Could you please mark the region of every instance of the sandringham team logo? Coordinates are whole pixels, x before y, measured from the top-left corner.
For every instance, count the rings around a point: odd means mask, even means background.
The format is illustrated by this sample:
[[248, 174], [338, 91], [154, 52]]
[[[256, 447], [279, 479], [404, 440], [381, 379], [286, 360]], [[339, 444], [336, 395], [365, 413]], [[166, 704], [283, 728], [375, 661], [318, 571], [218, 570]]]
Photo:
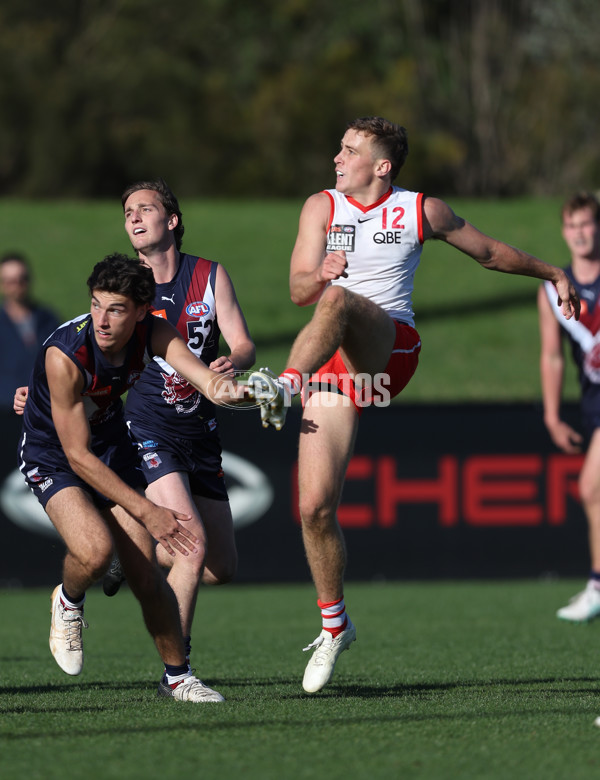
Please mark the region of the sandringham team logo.
[[162, 392], [162, 396], [168, 404], [174, 404], [186, 400], [192, 396], [197, 392], [193, 385], [176, 372], [175, 372], [170, 375], [162, 373], [165, 388]]

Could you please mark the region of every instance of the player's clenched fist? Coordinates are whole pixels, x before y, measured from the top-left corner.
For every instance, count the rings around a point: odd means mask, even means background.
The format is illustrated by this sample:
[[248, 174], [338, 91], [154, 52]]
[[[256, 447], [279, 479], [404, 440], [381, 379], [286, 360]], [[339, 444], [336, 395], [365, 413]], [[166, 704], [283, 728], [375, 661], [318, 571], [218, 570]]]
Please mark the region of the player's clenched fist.
[[340, 277], [347, 278], [346, 270], [348, 263], [347, 263], [345, 251], [341, 251], [328, 253], [324, 259], [321, 268], [321, 281], [329, 281], [340, 278]]

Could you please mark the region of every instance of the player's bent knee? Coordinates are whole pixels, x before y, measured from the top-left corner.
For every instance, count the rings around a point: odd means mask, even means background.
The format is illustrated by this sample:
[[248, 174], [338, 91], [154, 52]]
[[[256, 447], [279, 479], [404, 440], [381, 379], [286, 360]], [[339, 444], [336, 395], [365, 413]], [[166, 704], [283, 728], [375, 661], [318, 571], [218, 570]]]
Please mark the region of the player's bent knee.
[[95, 547], [84, 550], [80, 550], [76, 552], [69, 550], [70, 554], [85, 571], [90, 579], [96, 581], [100, 579], [106, 572], [111, 564], [112, 556], [112, 547], [103, 548]]
[[204, 570], [201, 582], [205, 585], [215, 586], [228, 584], [233, 581], [237, 572], [237, 554], [235, 558], [231, 558], [226, 561], [220, 561], [215, 565], [207, 565]]
[[583, 482], [584, 483], [580, 483], [579, 490], [580, 499], [584, 507], [588, 507], [600, 503], [600, 491], [596, 485]]
[[591, 506], [600, 502], [600, 481], [595, 473], [593, 473], [589, 470], [584, 469], [580, 474], [578, 482], [579, 497], [584, 506]]
[[321, 296], [317, 305], [317, 311], [326, 307], [331, 308], [333, 307], [342, 309], [346, 307], [347, 301], [347, 295], [346, 291], [342, 286], [331, 285], [326, 287]]

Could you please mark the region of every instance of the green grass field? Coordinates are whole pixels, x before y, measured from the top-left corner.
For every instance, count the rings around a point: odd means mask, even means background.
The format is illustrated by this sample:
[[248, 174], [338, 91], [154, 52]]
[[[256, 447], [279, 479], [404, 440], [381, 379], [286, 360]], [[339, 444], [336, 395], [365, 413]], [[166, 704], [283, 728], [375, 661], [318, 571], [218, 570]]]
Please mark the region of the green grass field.
[[580, 627], [558, 622], [554, 614], [581, 582], [349, 584], [345, 596], [359, 639], [341, 658], [333, 682], [320, 695], [305, 695], [300, 686], [306, 655], [300, 651], [318, 632], [318, 615], [311, 586], [232, 586], [200, 593], [192, 659], [199, 675], [226, 695], [225, 705], [196, 705], [156, 699], [155, 692], [161, 666], [143, 627], [138, 606], [127, 589], [109, 600], [96, 588], [88, 594], [85, 668], [80, 678], [66, 677], [51, 658], [47, 643], [50, 590], [2, 591], [0, 734], [1, 775], [8, 780], [50, 780], [67, 776], [89, 780], [203, 777], [217, 780], [303, 778], [464, 778], [548, 780], [597, 778], [600, 772], [600, 729], [593, 724], [600, 711], [598, 652], [600, 622]]
[[[161, 664], [143, 627], [138, 606], [127, 590], [111, 601], [92, 589], [87, 601], [86, 666], [80, 679], [64, 676], [51, 657], [47, 643], [50, 590], [3, 590], [0, 630], [0, 769], [5, 780], [48, 780], [84, 776], [89, 780], [199, 778], [259, 780], [309, 778], [511, 778], [597, 778], [600, 772], [600, 730], [592, 724], [600, 711], [598, 652], [600, 623], [578, 628], [558, 622], [554, 613], [584, 582], [347, 584], [346, 599], [360, 639], [342, 658], [333, 684], [317, 696], [304, 695], [300, 683], [307, 656], [300, 651], [319, 631], [312, 586], [233, 586], [201, 593], [196, 618], [193, 661], [199, 675], [227, 696], [225, 705], [188, 705], [155, 699]], [[536, 281], [486, 272], [444, 244], [427, 244], [416, 280], [415, 308], [423, 345], [421, 366], [401, 398], [410, 401], [529, 400], [539, 398]], [[231, 274], [258, 348], [257, 363], [282, 369], [294, 335], [312, 313], [291, 305], [286, 281], [301, 202], [192, 202], [182, 204], [186, 229], [184, 248], [223, 262]], [[3, 249], [21, 249], [32, 258], [38, 296], [55, 307], [65, 320], [87, 309], [85, 281], [94, 263], [112, 250], [129, 252], [119, 202], [1, 202], [0, 221]], [[531, 200], [494, 202], [452, 202], [457, 211], [485, 231], [562, 266], [567, 260], [559, 230], [558, 201]], [[571, 371], [566, 396], [578, 397]]]
[[[416, 278], [414, 301], [417, 324], [423, 343], [419, 370], [400, 398], [410, 401], [531, 400], [539, 398], [538, 353], [539, 346], [536, 304], [537, 280], [483, 271], [475, 262], [440, 242], [427, 242]], [[282, 371], [294, 336], [311, 315], [312, 307], [299, 308], [290, 303], [288, 287], [289, 259], [295, 238], [301, 201], [192, 201], [181, 203], [185, 223], [184, 249], [222, 262], [230, 272], [257, 347], [257, 363]], [[88, 306], [85, 282], [94, 263], [112, 251], [130, 252], [119, 201], [110, 202], [70, 201], [0, 201], [0, 232], [4, 248], [20, 248], [30, 256], [36, 273], [36, 292], [66, 319], [83, 312]], [[564, 266], [568, 260], [560, 233], [559, 201], [530, 199], [502, 201], [450, 201], [455, 210], [485, 232], [531, 252], [552, 263]], [[572, 399], [579, 397], [573, 371], [569, 372], [565, 397]]]

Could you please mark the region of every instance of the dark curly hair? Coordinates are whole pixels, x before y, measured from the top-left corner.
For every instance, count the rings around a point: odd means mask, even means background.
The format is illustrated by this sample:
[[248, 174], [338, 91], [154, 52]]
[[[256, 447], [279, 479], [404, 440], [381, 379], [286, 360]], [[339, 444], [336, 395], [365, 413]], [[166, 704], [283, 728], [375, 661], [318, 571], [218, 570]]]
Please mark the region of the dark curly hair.
[[152, 269], [137, 258], [133, 258], [119, 253], [113, 253], [97, 263], [87, 281], [88, 288], [91, 296], [95, 290], [103, 292], [116, 293], [130, 298], [136, 305], [151, 304], [155, 296], [155, 282]]

